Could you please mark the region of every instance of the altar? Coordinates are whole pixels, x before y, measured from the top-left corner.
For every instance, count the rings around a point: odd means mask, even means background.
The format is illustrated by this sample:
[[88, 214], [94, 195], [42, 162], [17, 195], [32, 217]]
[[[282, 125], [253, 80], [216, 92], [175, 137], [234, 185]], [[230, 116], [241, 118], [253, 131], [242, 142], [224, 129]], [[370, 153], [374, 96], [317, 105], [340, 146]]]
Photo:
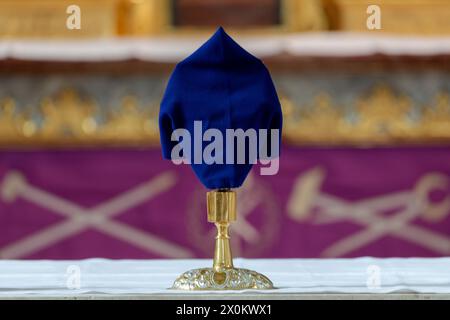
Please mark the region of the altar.
[[184, 260], [119, 260], [97, 259], [53, 261], [46, 260], [24, 261], [4, 260], [0, 262], [0, 299], [184, 299], [229, 299], [233, 300], [266, 299], [436, 299], [450, 299], [450, 258], [442, 258], [380, 259], [364, 257], [352, 259], [234, 259], [237, 267], [255, 269], [269, 276], [274, 283], [275, 289], [270, 290], [212, 291], [182, 291], [170, 289], [174, 280], [181, 272], [194, 267], [205, 267], [211, 265], [211, 260], [204, 259]]
[[[0, 219], [0, 299], [446, 299], [450, 299], [450, 24], [450, 7], [440, 0], [418, 1], [413, 5], [380, 1], [374, 12], [382, 10], [383, 28], [372, 28], [365, 21], [373, 18], [367, 0], [347, 1], [285, 0], [214, 2], [199, 0], [102, 0], [99, 4], [86, 0], [68, 9], [69, 1], [49, 0], [47, 7], [27, 1], [16, 3], [0, 0]], [[185, 162], [192, 143], [194, 153], [202, 155], [202, 147], [213, 139], [207, 133], [242, 130], [277, 130], [274, 170], [265, 176], [263, 162], [234, 163], [234, 146], [227, 150], [219, 138], [220, 152], [210, 152], [208, 161]], [[195, 137], [180, 157], [172, 156], [174, 131]], [[237, 279], [254, 289], [243, 291]], [[206, 284], [218, 291], [197, 290]], [[232, 283], [237, 291], [221, 290]], [[210, 163], [213, 153], [220, 163]]]

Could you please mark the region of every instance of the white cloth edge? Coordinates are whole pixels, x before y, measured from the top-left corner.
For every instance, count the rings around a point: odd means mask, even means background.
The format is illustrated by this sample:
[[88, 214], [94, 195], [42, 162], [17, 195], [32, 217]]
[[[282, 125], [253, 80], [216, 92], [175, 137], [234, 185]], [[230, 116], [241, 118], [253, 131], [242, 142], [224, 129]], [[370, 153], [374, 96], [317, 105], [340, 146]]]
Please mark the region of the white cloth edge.
[[[69, 62], [78, 61], [85, 62], [120, 61], [134, 59], [145, 61], [167, 63], [176, 62], [186, 57], [197, 49], [208, 38], [196, 36], [186, 36], [182, 37], [168, 36], [167, 37], [91, 39], [69, 40], [24, 39], [6, 40], [0, 41], [0, 59], [13, 59], [34, 61], [64, 61]], [[262, 36], [244, 36], [235, 38], [243, 47], [256, 56], [262, 58], [285, 53], [295, 56], [322, 57], [349, 57], [368, 56], [376, 54], [424, 56], [433, 55], [450, 55], [450, 37], [418, 37], [391, 35], [373, 35], [369, 33], [353, 33], [331, 32], [329, 33], [308, 33]]]
[[[297, 294], [308, 293], [344, 293], [348, 294], [369, 293], [419, 293], [450, 294], [450, 258], [395, 258], [381, 259], [365, 257], [353, 259], [235, 259], [235, 266], [252, 269], [267, 275], [278, 289], [261, 291], [247, 290], [226, 292], [235, 294], [260, 292], [264, 294], [291, 293]], [[124, 260], [89, 259], [69, 261], [33, 260], [29, 261], [19, 260], [0, 260], [0, 297], [27, 295], [38, 296], [68, 296], [94, 294], [131, 295], [186, 294], [186, 291], [177, 291], [168, 289], [179, 274], [190, 269], [209, 266], [212, 261], [203, 259], [181, 260]], [[79, 266], [81, 271], [81, 289], [71, 289], [67, 287], [67, 268], [71, 265]], [[377, 266], [381, 269], [380, 285], [376, 287], [367, 285], [369, 275], [367, 268], [371, 266]], [[193, 291], [188, 294], [220, 294], [224, 291]]]

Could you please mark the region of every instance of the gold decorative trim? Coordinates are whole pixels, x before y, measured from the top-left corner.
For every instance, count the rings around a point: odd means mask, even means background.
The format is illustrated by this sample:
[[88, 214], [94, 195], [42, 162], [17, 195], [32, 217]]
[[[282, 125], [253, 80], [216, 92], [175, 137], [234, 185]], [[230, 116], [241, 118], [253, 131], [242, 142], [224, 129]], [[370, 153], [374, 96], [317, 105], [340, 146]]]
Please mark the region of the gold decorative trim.
[[[79, 93], [72, 89], [64, 89], [53, 97], [47, 97], [42, 100], [39, 109], [40, 117], [32, 117], [30, 111], [20, 112], [16, 110], [15, 101], [11, 98], [6, 98], [0, 102], [0, 145], [7, 146], [59, 146], [114, 145], [128, 145], [132, 144], [145, 145], [155, 145], [159, 143], [159, 134], [157, 122], [156, 108], [145, 108], [140, 106], [136, 98], [131, 96], [124, 97], [118, 110], [104, 115], [106, 119], [99, 119], [100, 115], [96, 102], [88, 98], [82, 98]], [[41, 122], [35, 119], [42, 118]]]
[[236, 290], [255, 289], [262, 290], [273, 289], [273, 283], [265, 276], [252, 270], [237, 268], [230, 268], [218, 271], [212, 268], [201, 268], [187, 271], [180, 275], [174, 282], [172, 289], [181, 290]]
[[[67, 38], [94, 37], [114, 37], [117, 33], [117, 11], [118, 5], [121, 0], [79, 0], [75, 1], [69, 0], [0, 0], [0, 37], [9, 38], [49, 38], [62, 37]], [[66, 27], [66, 21], [70, 15], [66, 11], [70, 5], [76, 5], [80, 8], [81, 28], [71, 30]]]
[[346, 31], [357, 31], [368, 32], [366, 21], [368, 16], [367, 9], [369, 5], [379, 5], [381, 12], [381, 30], [371, 30], [371, 32], [386, 32], [404, 34], [420, 34], [425, 35], [446, 34], [450, 34], [450, 4], [448, 0], [411, 0], [407, 1], [401, 0], [380, 0], [376, 1], [368, 0], [327, 0], [333, 3], [335, 10], [334, 10], [332, 19], [338, 20], [337, 28]]
[[[68, 0], [45, 0], [37, 2], [32, 0], [0, 0], [0, 37], [17, 38], [25, 37], [48, 38], [61, 37], [68, 38], [91, 37], [112, 37], [117, 35], [128, 36], [145, 36], [149, 35], [195, 33], [203, 31], [211, 32], [214, 27], [209, 28], [175, 27], [172, 22], [173, 16], [172, 0], [79, 0], [75, 3]], [[241, 30], [239, 32], [278, 32], [324, 30], [327, 26], [327, 20], [321, 2], [316, 0], [281, 0], [280, 9], [281, 25], [268, 27], [258, 27]], [[67, 7], [73, 4], [79, 5], [81, 12], [81, 30], [67, 30], [66, 25], [66, 19], [70, 16], [66, 12]]]
[[171, 14], [172, 10], [171, 1], [167, 0], [127, 0], [122, 2], [119, 8], [119, 23], [118, 30], [120, 35], [145, 36], [143, 35], [159, 34], [167, 32], [171, 27]]
[[328, 21], [323, 4], [319, 1], [315, 0], [282, 0], [281, 8], [282, 24], [286, 31], [310, 31], [327, 30], [329, 26]]
[[213, 268], [203, 268], [190, 270], [180, 275], [174, 282], [172, 288], [180, 290], [232, 290], [255, 289], [273, 289], [273, 283], [265, 276], [255, 271], [241, 268], [235, 268], [233, 264], [233, 260], [231, 251], [230, 238], [228, 230], [230, 223], [236, 220], [236, 192], [229, 189], [221, 189], [207, 192], [207, 205], [208, 221], [214, 223], [217, 229], [217, 235], [215, 239], [215, 246], [213, 264]]
[[[334, 104], [330, 96], [325, 93], [318, 94], [311, 105], [299, 107], [285, 96], [281, 100], [284, 116], [284, 137], [289, 142], [301, 145], [383, 145], [406, 144], [441, 143], [450, 143], [450, 99], [448, 93], [441, 93], [437, 95], [434, 102], [426, 106], [414, 109], [411, 99], [404, 95], [395, 94], [392, 89], [384, 85], [379, 85], [372, 90], [369, 95], [358, 99], [353, 106], [342, 106]], [[419, 115], [414, 116], [418, 111]]]
[[[284, 117], [283, 139], [288, 143], [299, 145], [333, 146], [338, 145], [387, 145], [443, 143], [450, 144], [450, 95], [445, 92], [438, 93], [429, 104], [414, 107], [412, 100], [408, 96], [396, 93], [388, 86], [380, 85], [373, 88], [368, 94], [357, 99], [351, 105], [341, 105], [335, 102], [331, 96], [325, 92], [316, 95], [309, 105], [297, 105], [285, 95], [281, 97], [281, 101]], [[15, 100], [11, 97], [7, 97], [0, 101], [0, 147], [30, 146], [34, 147], [45, 146], [65, 147], [70, 146], [128, 146], [132, 145], [149, 146], [159, 144], [158, 114], [158, 101], [150, 105], [144, 105], [134, 96], [125, 96], [118, 107], [100, 108], [93, 98], [85, 97], [73, 89], [64, 89], [55, 95], [43, 98], [38, 109], [17, 109]]]
[[[112, 37], [117, 35], [132, 36], [142, 36], [168, 34], [181, 35], [187, 33], [211, 32], [213, 28], [175, 27], [172, 22], [173, 18], [172, 0], [79, 0], [75, 3], [68, 0], [44, 0], [40, 1], [28, 0], [0, 0], [0, 37], [16, 38], [25, 37], [51, 38], [56, 37], [72, 38], [87, 37]], [[239, 28], [239, 33], [270, 33], [327, 30], [359, 31], [368, 32], [366, 24], [368, 5], [379, 4], [382, 14], [382, 26], [380, 32], [391, 32], [403, 34], [450, 34], [450, 6], [447, 0], [380, 0], [375, 3], [369, 0], [280, 0], [280, 11], [281, 25], [266, 27]], [[80, 30], [67, 30], [66, 25], [66, 8], [74, 3], [81, 8], [82, 25]]]

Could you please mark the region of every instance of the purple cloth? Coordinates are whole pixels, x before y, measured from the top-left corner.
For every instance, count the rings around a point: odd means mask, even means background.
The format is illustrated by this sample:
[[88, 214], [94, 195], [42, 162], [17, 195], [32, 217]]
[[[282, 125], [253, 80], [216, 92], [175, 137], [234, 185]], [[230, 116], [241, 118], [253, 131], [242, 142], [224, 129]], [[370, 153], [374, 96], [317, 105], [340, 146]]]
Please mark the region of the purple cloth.
[[[254, 167], [244, 186], [239, 189], [239, 219], [232, 227], [232, 243], [235, 256], [254, 257], [349, 257], [370, 255], [379, 257], [398, 256], [441, 256], [450, 254], [450, 147], [421, 148], [337, 149], [324, 149], [284, 147], [279, 172], [276, 176], [259, 176], [259, 167]], [[169, 161], [161, 160], [161, 149], [131, 150], [16, 151], [0, 151], [0, 257], [5, 258], [19, 258], [78, 259], [90, 257], [139, 258], [212, 257], [214, 232], [213, 225], [206, 223], [205, 190], [187, 165], [176, 166]], [[87, 222], [82, 218], [87, 216], [91, 217]]]

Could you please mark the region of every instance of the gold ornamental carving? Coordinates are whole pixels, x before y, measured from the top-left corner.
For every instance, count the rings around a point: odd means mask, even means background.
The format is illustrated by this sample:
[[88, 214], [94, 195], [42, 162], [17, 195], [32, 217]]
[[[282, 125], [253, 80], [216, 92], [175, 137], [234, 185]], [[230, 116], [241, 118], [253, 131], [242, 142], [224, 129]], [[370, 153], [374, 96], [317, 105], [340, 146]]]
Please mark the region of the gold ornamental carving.
[[[298, 145], [336, 146], [341, 145], [382, 145], [441, 144], [450, 142], [450, 96], [446, 91], [439, 92], [426, 103], [418, 106], [414, 104], [412, 98], [404, 94], [397, 92], [388, 86], [380, 84], [374, 87], [366, 93], [356, 97], [353, 102], [345, 105], [336, 101], [336, 97], [324, 92], [319, 93], [307, 104], [297, 104], [285, 94], [280, 96], [284, 117], [283, 139], [288, 143]], [[93, 97], [83, 95], [71, 88], [66, 88], [54, 95], [42, 98], [37, 107], [30, 106], [18, 108], [16, 98], [6, 96], [0, 102], [0, 147], [40, 146], [59, 147], [84, 146], [146, 146], [159, 144], [157, 100], [150, 104], [141, 102], [138, 97], [131, 95], [125, 96], [118, 101], [117, 105], [100, 107]]]

